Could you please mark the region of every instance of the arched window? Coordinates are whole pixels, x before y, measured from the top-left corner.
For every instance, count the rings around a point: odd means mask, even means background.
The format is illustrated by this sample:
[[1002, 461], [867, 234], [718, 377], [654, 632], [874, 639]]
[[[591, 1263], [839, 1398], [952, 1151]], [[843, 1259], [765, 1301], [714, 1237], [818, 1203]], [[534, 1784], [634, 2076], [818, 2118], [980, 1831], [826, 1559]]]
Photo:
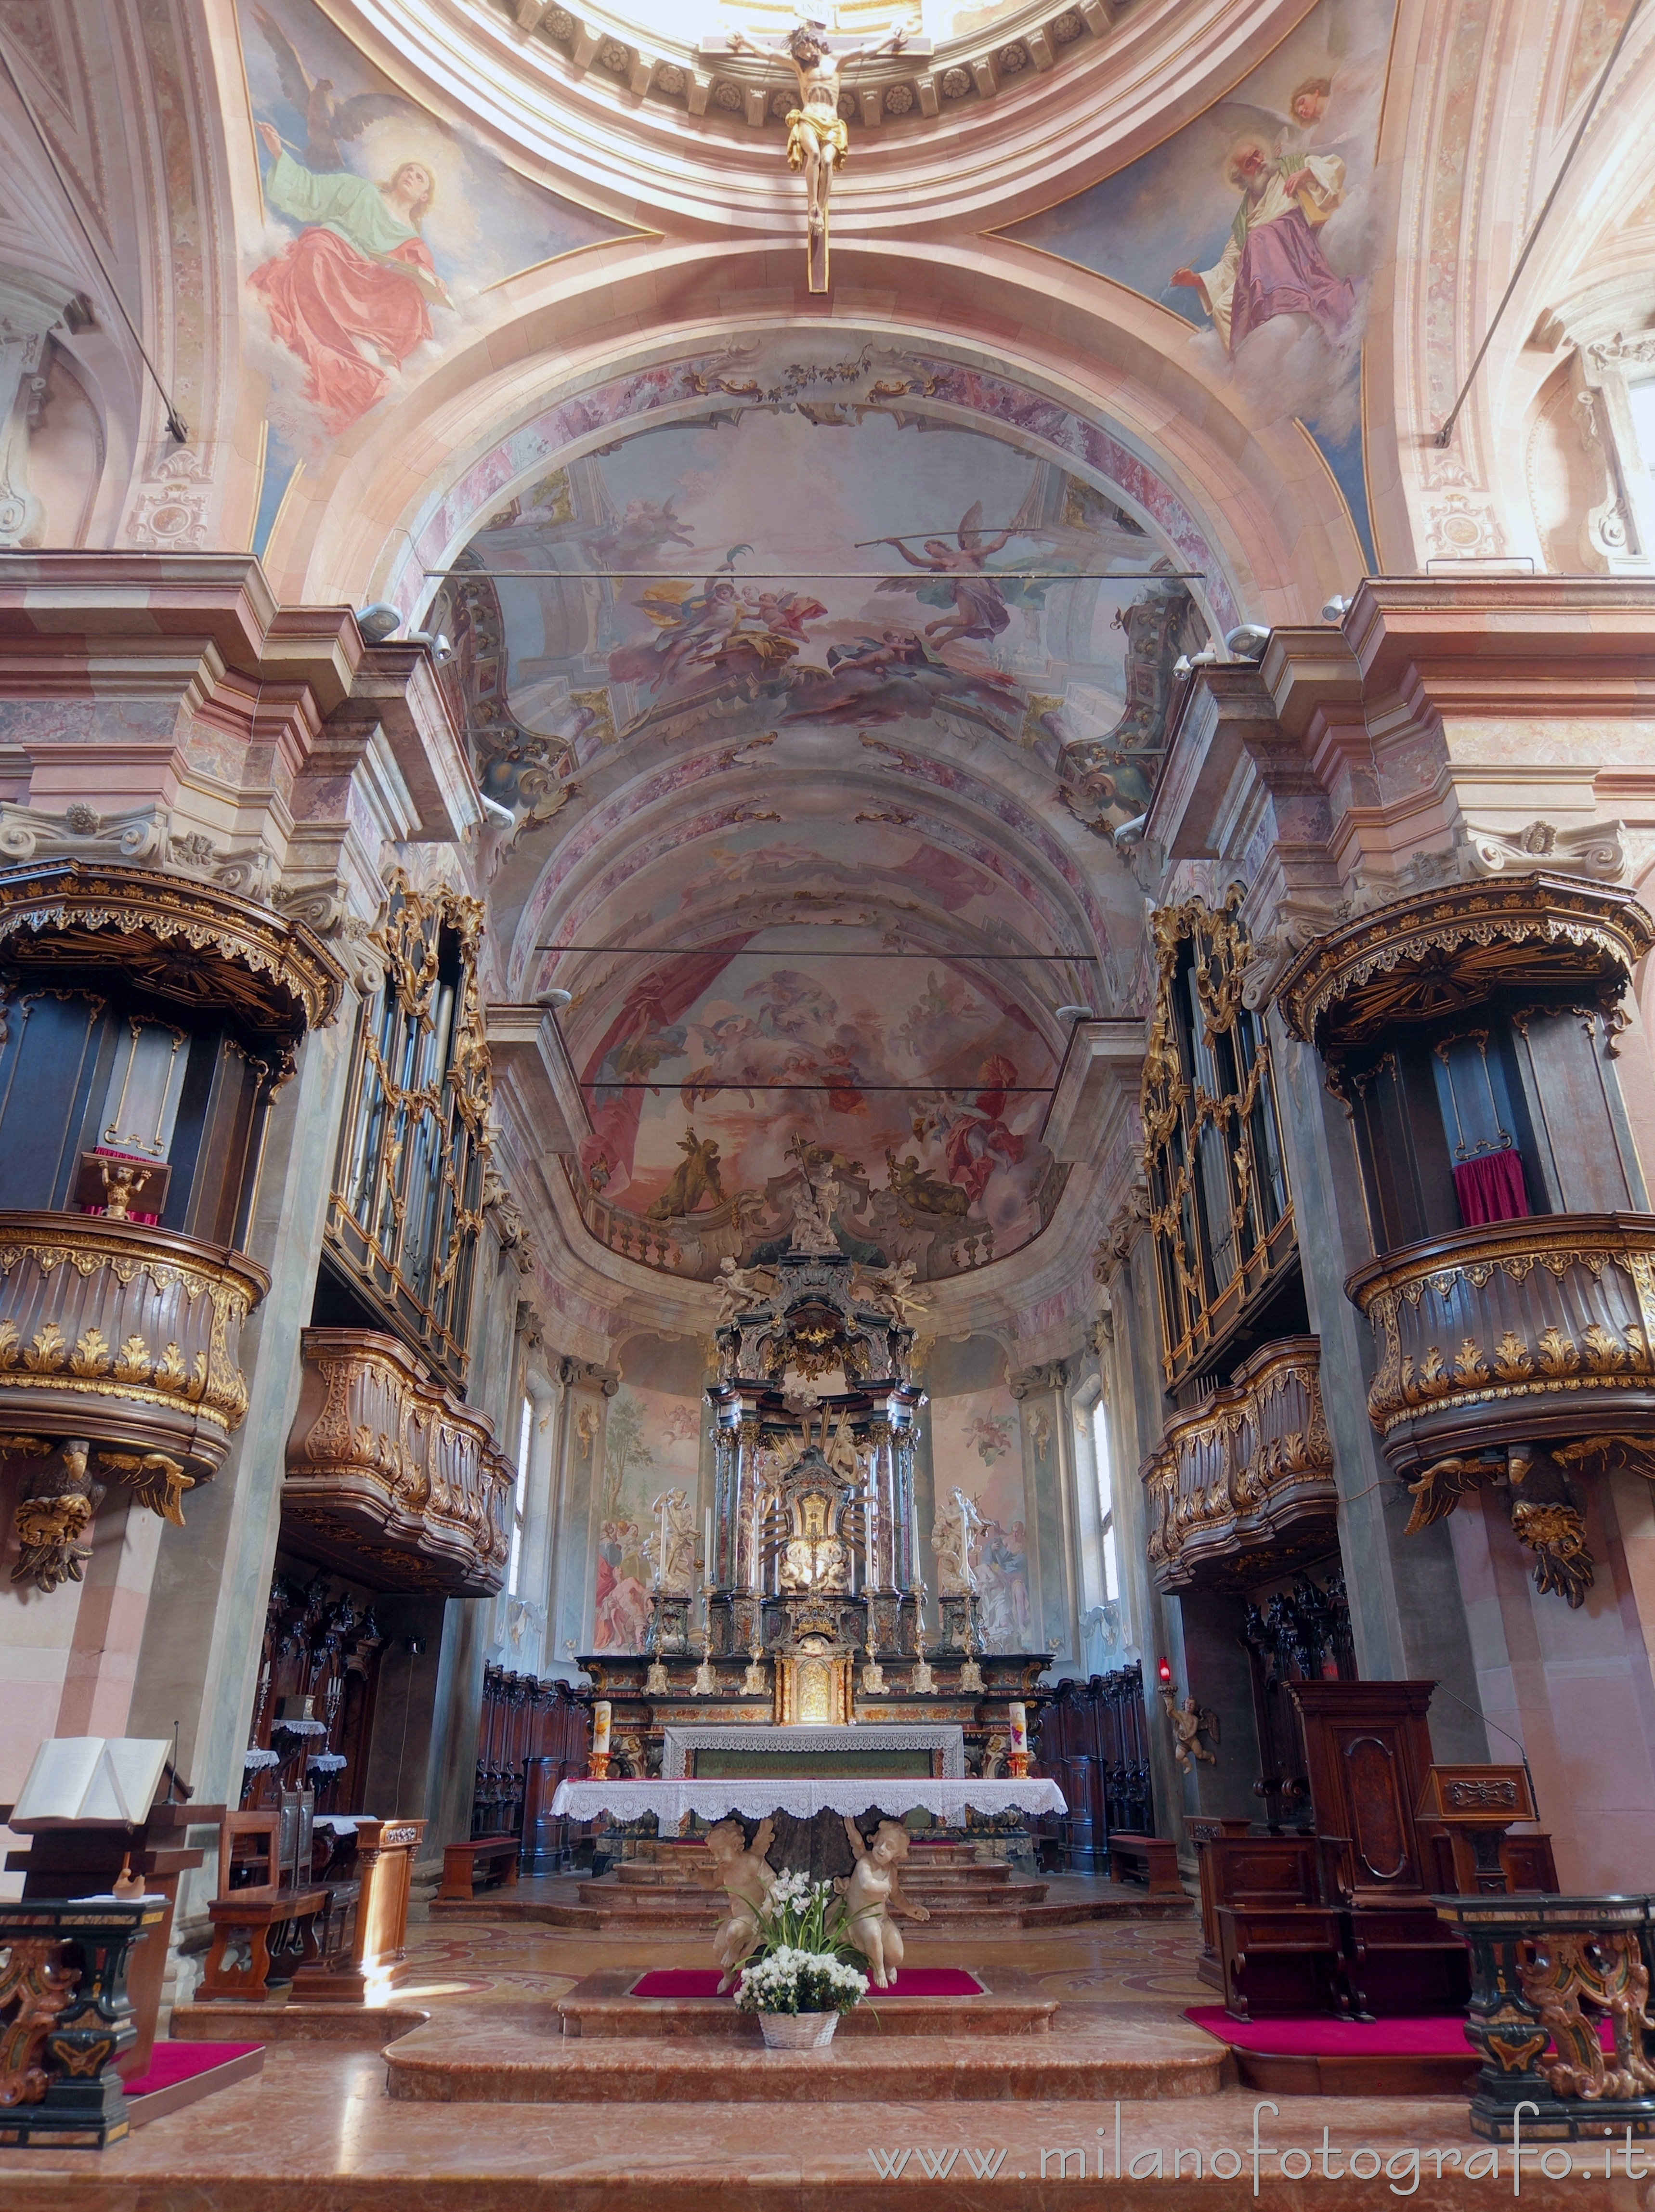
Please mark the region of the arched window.
[[1107, 1601], [1117, 1601], [1120, 1595], [1114, 1477], [1107, 1404], [1101, 1394], [1091, 1408], [1091, 1425], [1099, 1505], [1103, 1569], [1103, 1598]]

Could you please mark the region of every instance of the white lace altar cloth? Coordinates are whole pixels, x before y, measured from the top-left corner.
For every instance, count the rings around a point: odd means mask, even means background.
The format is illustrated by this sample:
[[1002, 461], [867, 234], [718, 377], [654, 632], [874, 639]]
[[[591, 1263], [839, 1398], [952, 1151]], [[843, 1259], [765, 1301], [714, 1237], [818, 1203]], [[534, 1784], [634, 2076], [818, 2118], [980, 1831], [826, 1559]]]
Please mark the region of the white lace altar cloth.
[[662, 1779], [685, 1779], [697, 1750], [728, 1749], [798, 1755], [801, 1767], [810, 1767], [813, 1754], [825, 1753], [854, 1756], [858, 1751], [897, 1750], [941, 1751], [945, 1778], [965, 1779], [963, 1730], [959, 1723], [882, 1723], [872, 1727], [820, 1726], [779, 1726], [765, 1724], [667, 1726], [663, 1732]]
[[989, 1780], [888, 1777], [796, 1778], [756, 1776], [719, 1779], [565, 1780], [557, 1787], [551, 1814], [586, 1822], [604, 1814], [627, 1823], [654, 1813], [662, 1834], [675, 1833], [687, 1814], [711, 1822], [734, 1814], [755, 1820], [778, 1811], [802, 1820], [824, 1811], [855, 1816], [876, 1809], [897, 1820], [922, 1808], [950, 1826], [966, 1810], [989, 1816], [1010, 1813], [1031, 1816], [1067, 1812], [1067, 1802], [1056, 1783], [1047, 1778]]

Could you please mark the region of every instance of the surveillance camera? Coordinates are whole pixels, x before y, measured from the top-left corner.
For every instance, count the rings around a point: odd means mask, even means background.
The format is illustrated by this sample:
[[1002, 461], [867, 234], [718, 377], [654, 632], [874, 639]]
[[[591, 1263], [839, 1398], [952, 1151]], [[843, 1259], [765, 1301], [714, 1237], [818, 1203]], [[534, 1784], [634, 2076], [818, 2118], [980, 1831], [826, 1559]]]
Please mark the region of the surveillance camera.
[[1320, 610], [1323, 622], [1339, 624], [1353, 603], [1348, 597], [1336, 594], [1329, 599]]
[[1269, 641], [1271, 631], [1268, 626], [1254, 623], [1244, 623], [1232, 629], [1225, 638], [1226, 648], [1233, 659], [1256, 663], [1262, 659]]
[[1092, 1009], [1088, 1006], [1068, 1004], [1056, 1008], [1055, 1018], [1060, 1020], [1071, 1020], [1089, 1019], [1093, 1018]]
[[572, 1003], [573, 994], [566, 988], [557, 986], [536, 995], [535, 1004], [550, 1010], [559, 1011]]

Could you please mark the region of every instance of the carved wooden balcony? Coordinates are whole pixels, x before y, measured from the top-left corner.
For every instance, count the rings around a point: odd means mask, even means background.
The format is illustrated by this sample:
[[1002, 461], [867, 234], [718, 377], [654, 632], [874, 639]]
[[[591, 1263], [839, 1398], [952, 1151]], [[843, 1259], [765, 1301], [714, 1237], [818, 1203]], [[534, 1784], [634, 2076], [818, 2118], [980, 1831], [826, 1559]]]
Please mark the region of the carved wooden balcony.
[[372, 1330], [317, 1328], [303, 1332], [301, 1401], [288, 1442], [283, 1520], [305, 1548], [374, 1589], [490, 1595], [501, 1588], [509, 1553], [513, 1466], [496, 1445], [492, 1424], [438, 1384], [397, 1339]]
[[1237, 1380], [1198, 1408], [1175, 1417], [1141, 1472], [1147, 1492], [1150, 1572], [1163, 1592], [1259, 1577], [1259, 1553], [1268, 1553], [1273, 1572], [1324, 1550], [1333, 1537], [1337, 1498], [1319, 1382], [1319, 1339], [1299, 1335], [1262, 1346], [1238, 1371]]
[[345, 977], [337, 961], [307, 927], [259, 901], [216, 884], [146, 866], [126, 866], [62, 859], [0, 869], [0, 960], [34, 984], [71, 984], [121, 970], [142, 992], [186, 1011], [226, 1012], [280, 1067], [290, 1066], [295, 1043], [306, 1031], [331, 1023], [340, 1006]]
[[216, 1473], [247, 1408], [247, 1387], [239, 1363], [241, 1324], [270, 1285], [265, 1270], [242, 1254], [149, 1224], [68, 1212], [0, 1212], [0, 1453], [50, 1463], [31, 1468], [16, 1513], [22, 1558], [12, 1577], [49, 1590], [65, 1579], [79, 1579], [89, 1550], [80, 1540], [111, 1479], [131, 1484], [140, 1502], [180, 1526], [183, 1492]]
[[1539, 1582], [1579, 1604], [1593, 1571], [1572, 1477], [1627, 1467], [1655, 1477], [1655, 1215], [1617, 1213], [1528, 1216], [1421, 1241], [1387, 1253], [1351, 1277], [1346, 1289], [1373, 1328], [1380, 1359], [1367, 1401], [1387, 1461], [1409, 1479], [1415, 1497], [1413, 1531], [1452, 1510], [1465, 1489], [1485, 1480], [1506, 1487], [1514, 1528], [1540, 1559]]

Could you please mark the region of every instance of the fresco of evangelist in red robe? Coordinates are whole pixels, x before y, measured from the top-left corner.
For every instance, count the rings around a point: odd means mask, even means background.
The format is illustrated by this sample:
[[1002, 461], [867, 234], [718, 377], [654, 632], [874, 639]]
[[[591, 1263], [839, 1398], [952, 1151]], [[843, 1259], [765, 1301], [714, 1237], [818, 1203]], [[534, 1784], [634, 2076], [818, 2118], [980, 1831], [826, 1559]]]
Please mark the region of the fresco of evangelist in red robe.
[[403, 161], [382, 185], [348, 171], [318, 174], [288, 155], [274, 126], [261, 122], [259, 135], [273, 157], [264, 180], [270, 205], [306, 225], [294, 241], [251, 274], [247, 282], [266, 301], [274, 335], [307, 367], [307, 392], [332, 435], [349, 428], [386, 395], [394, 372], [434, 332], [427, 301], [452, 305], [418, 228], [435, 190], [431, 173], [418, 161]]

